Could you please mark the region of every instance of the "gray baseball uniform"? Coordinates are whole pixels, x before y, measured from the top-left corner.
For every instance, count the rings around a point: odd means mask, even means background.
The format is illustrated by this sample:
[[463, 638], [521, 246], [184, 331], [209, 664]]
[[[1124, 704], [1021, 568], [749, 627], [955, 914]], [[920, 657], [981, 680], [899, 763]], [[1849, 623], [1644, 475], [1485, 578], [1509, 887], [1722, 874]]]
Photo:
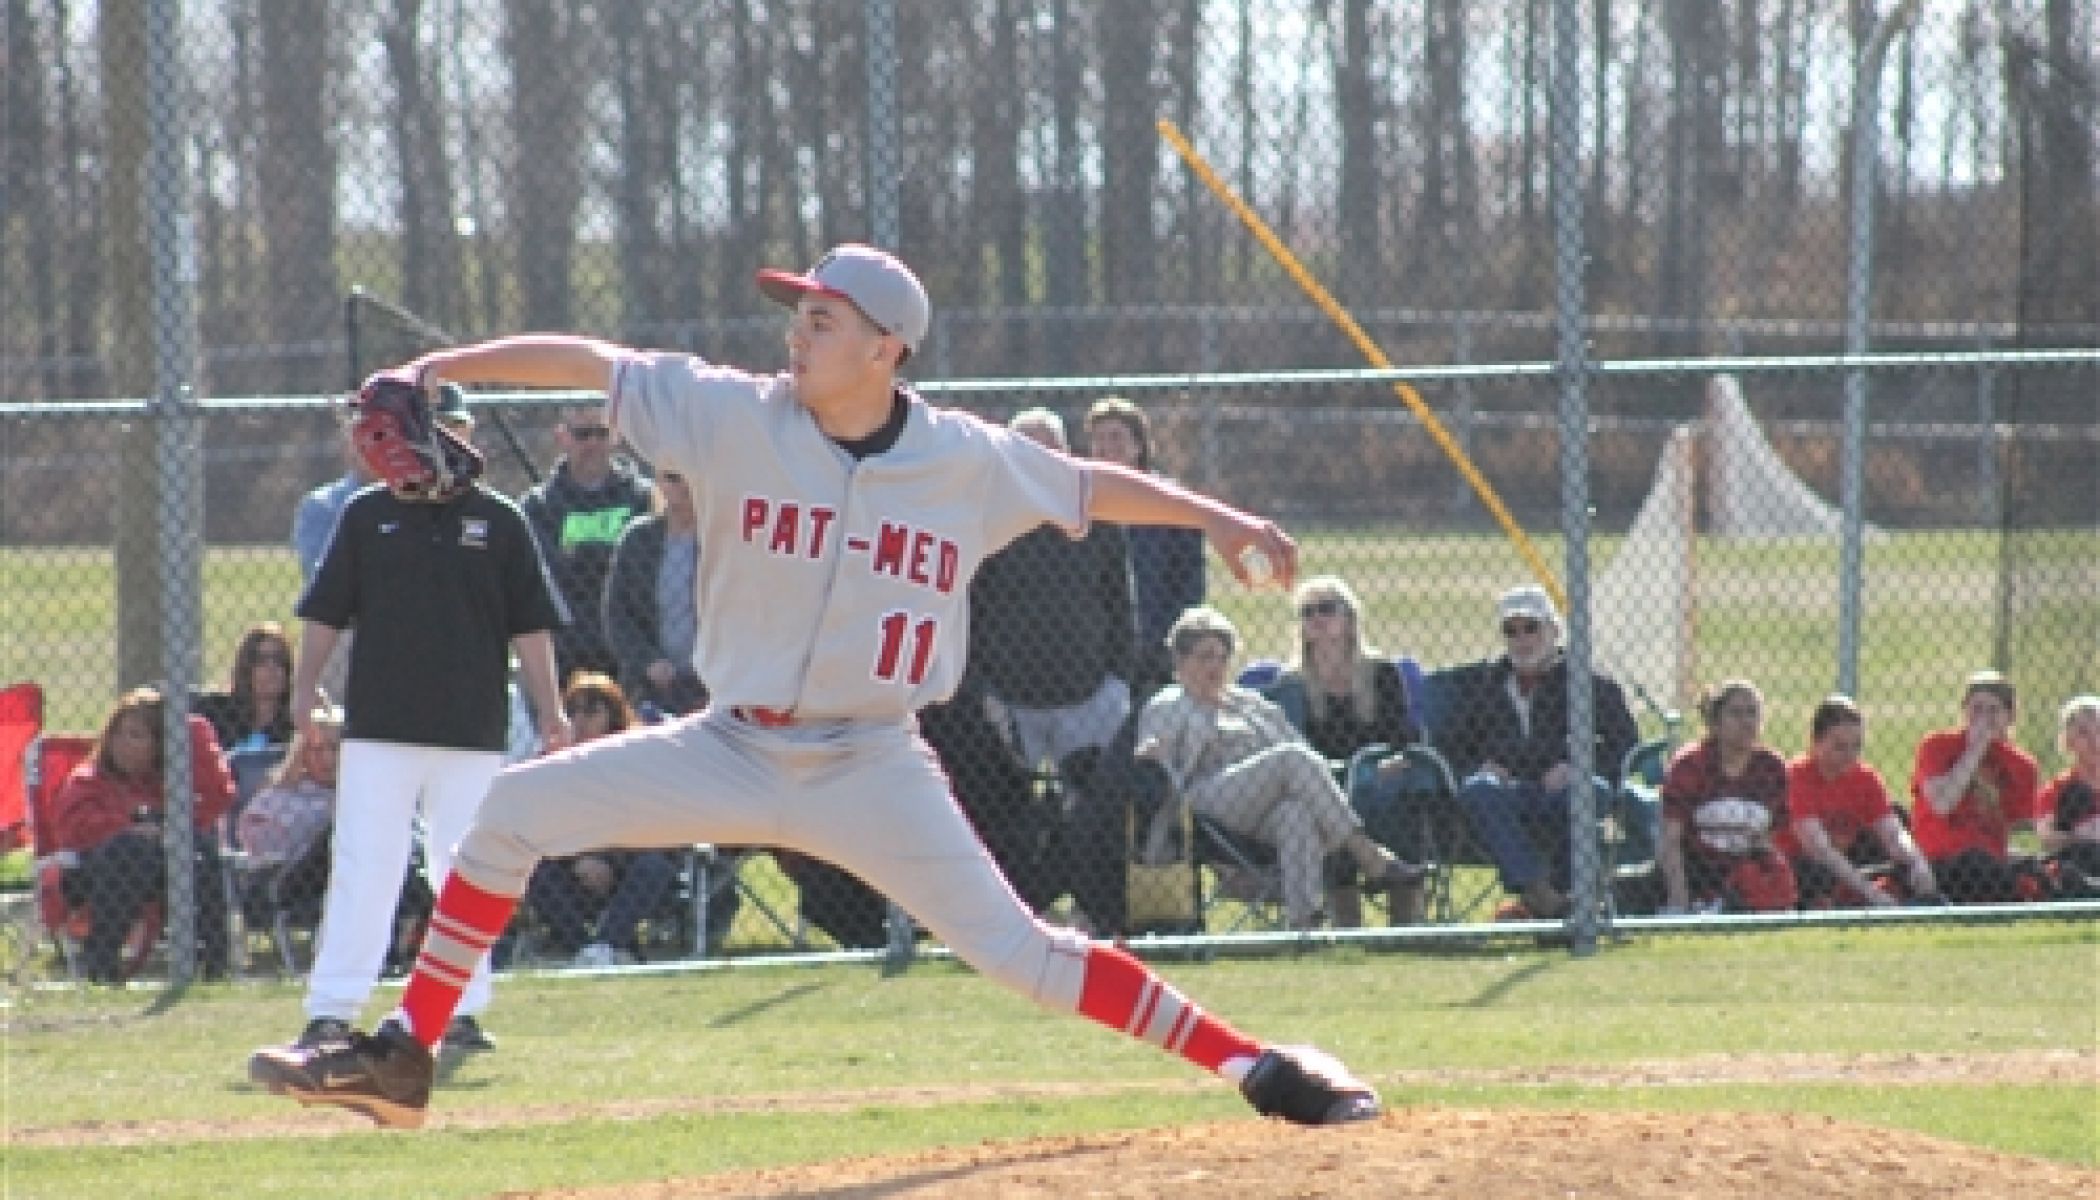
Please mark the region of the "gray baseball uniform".
[[858, 462], [820, 431], [785, 377], [760, 377], [677, 355], [636, 353], [620, 364], [611, 398], [613, 423], [644, 457], [692, 478], [703, 546], [696, 593], [704, 614], [694, 664], [715, 698], [707, 713], [589, 743], [503, 773], [494, 786], [456, 867], [473, 884], [501, 894], [516, 894], [535, 860], [609, 845], [768, 844], [814, 854], [846, 868], [903, 906], [968, 963], [1048, 1005], [1067, 1010], [1078, 1004], [1087, 946], [1080, 936], [1040, 924], [1018, 903], [954, 801], [934, 755], [915, 734], [913, 712], [952, 694], [963, 672], [970, 578], [986, 556], [1042, 522], [1084, 530], [1089, 476], [1079, 463], [1005, 430], [909, 396], [905, 427], [891, 448]]

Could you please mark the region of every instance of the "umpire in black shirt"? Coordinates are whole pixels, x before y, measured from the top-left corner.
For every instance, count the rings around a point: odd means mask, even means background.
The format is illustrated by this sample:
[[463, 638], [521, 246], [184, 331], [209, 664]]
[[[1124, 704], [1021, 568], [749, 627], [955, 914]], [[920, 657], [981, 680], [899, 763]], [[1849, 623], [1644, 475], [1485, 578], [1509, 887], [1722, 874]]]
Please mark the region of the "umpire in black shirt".
[[[552, 634], [564, 617], [533, 535], [516, 505], [479, 484], [480, 456], [430, 419], [427, 397], [414, 380], [385, 372], [371, 379], [353, 402], [352, 438], [378, 483], [355, 494], [346, 505], [297, 612], [305, 623], [291, 706], [304, 734], [316, 702], [318, 672], [344, 630], [356, 629], [350, 656], [330, 878], [305, 1004], [308, 1023], [299, 1040], [311, 1045], [347, 1035], [378, 980], [391, 937], [397, 898], [410, 860], [413, 823], [420, 809], [425, 829], [425, 861], [432, 889], [441, 889], [455, 850], [500, 766], [507, 741], [509, 658], [514, 653], [546, 746], [565, 746], [569, 732], [556, 686]], [[490, 1000], [486, 963], [466, 991], [459, 1021], [446, 1038], [456, 1050], [491, 1048], [474, 1017]]]

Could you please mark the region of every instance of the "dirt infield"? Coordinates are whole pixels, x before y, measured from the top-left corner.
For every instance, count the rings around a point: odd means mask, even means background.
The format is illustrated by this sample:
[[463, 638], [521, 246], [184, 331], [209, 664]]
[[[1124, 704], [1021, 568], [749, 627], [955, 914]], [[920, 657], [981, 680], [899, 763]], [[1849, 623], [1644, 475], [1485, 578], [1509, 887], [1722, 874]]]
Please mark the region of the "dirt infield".
[[[1702, 1115], [1516, 1110], [1484, 1111], [1404, 1104], [1379, 1122], [1344, 1130], [1307, 1130], [1252, 1120], [994, 1143], [725, 1175], [595, 1188], [511, 1193], [512, 1200], [666, 1200], [689, 1197], [1162, 1197], [1493, 1196], [1745, 1198], [1772, 1200], [1796, 1196], [2017, 1197], [2021, 1200], [2100, 1196], [2100, 1172], [2001, 1153], [1930, 1136], [1811, 1115], [1736, 1113]], [[1453, 1085], [1687, 1087], [1833, 1082], [1887, 1088], [1975, 1083], [2090, 1084], [2100, 1073], [2100, 1058], [2083, 1051], [2017, 1051], [2004, 1053], [1719, 1055], [1590, 1066], [1390, 1073], [1375, 1078], [1387, 1095], [1402, 1101], [1412, 1089]], [[1217, 1086], [1194, 1078], [1108, 1086], [1053, 1083], [870, 1089], [842, 1093], [614, 1100], [588, 1105], [448, 1106], [441, 1091], [433, 1130], [521, 1128], [583, 1119], [642, 1120], [671, 1113], [832, 1112], [861, 1108], [994, 1104], [1117, 1091], [1183, 1091]], [[333, 1137], [369, 1129], [364, 1120], [339, 1111], [285, 1109], [273, 1118], [239, 1121], [100, 1121], [11, 1129], [16, 1145], [145, 1145], [271, 1137]]]
[[1884, 1130], [1817, 1116], [1738, 1114], [1707, 1118], [1645, 1113], [1494, 1112], [1427, 1108], [1399, 1111], [1376, 1123], [1350, 1129], [1307, 1131], [1272, 1123], [1222, 1123], [1130, 1133], [1051, 1138], [617, 1188], [531, 1193], [532, 1200], [668, 1200], [691, 1197], [967, 1197], [1030, 1198], [1522, 1196], [1666, 1198], [1873, 1196], [2071, 1198], [2090, 1200], [2100, 1188], [2100, 1173], [1976, 1149], [1915, 1133]]
[[[1406, 1107], [1362, 1128], [1308, 1131], [1273, 1123], [1229, 1122], [1135, 1132], [1037, 1139], [616, 1188], [530, 1193], [530, 1200], [669, 1200], [691, 1197], [821, 1196], [830, 1199], [906, 1197], [1288, 1197], [1519, 1196], [1667, 1198], [1671, 1200], [1844, 1196], [2078, 1198], [2100, 1196], [2100, 1173], [1981, 1149], [1909, 1131], [1884, 1129], [1817, 1116], [1482, 1111]], [[1616, 1083], [1654, 1086], [1844, 1079], [1895, 1087], [1982, 1080], [2090, 1081], [2097, 1063], [2089, 1054], [2030, 1053], [2002, 1055], [1732, 1056], [1618, 1065], [1592, 1071], [1464, 1072], [1484, 1083]], [[1390, 1093], [1432, 1076], [1380, 1079]]]

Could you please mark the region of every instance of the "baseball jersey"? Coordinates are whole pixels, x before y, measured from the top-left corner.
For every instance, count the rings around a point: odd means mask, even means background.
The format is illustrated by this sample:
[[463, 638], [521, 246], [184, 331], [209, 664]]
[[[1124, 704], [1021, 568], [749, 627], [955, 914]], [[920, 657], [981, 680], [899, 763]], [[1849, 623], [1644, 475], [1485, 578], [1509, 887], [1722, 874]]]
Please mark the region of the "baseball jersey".
[[1777, 846], [1790, 856], [1799, 857], [1806, 852], [1792, 830], [1792, 822], [1812, 817], [1820, 822], [1833, 846], [1842, 854], [1850, 850], [1862, 832], [1871, 830], [1881, 818], [1894, 813], [1884, 780], [1872, 766], [1857, 762], [1834, 779], [1826, 778], [1806, 754], [1788, 764], [1786, 775], [1788, 822], [1775, 839]]
[[1912, 783], [1912, 831], [1915, 842], [1930, 861], [1951, 859], [1966, 850], [1979, 849], [2002, 861], [2008, 853], [2011, 823], [2033, 819], [2039, 780], [2039, 766], [2032, 757], [2004, 740], [1991, 743], [1960, 800], [1950, 812], [1941, 816], [1923, 796], [1923, 780], [1947, 774], [1965, 750], [1967, 731], [1955, 728], [1928, 734], [1920, 743], [1915, 756]]
[[1087, 528], [1088, 473], [1077, 461], [966, 414], [934, 407], [908, 392], [903, 431], [889, 449], [858, 461], [821, 430], [785, 375], [760, 376], [679, 354], [634, 352], [619, 362], [609, 401], [612, 424], [640, 454], [692, 480], [702, 546], [695, 595], [703, 614], [693, 665], [720, 705], [787, 709], [806, 719], [902, 720], [922, 706], [949, 698], [961, 678], [968, 635], [968, 585], [984, 558], [1046, 521], [1081, 537]]
[[1698, 811], [1711, 801], [1744, 800], [1763, 806], [1769, 818], [1769, 830], [1783, 829], [1788, 821], [1786, 763], [1778, 754], [1762, 745], [1754, 748], [1742, 773], [1733, 777], [1722, 772], [1718, 744], [1711, 738], [1680, 748], [1670, 761], [1660, 790], [1664, 817], [1683, 822], [1686, 829], [1685, 845], [1694, 855], [1712, 857], [1712, 853], [1696, 832]]
[[343, 737], [457, 749], [500, 751], [506, 747], [509, 718], [507, 683], [510, 641], [518, 635], [555, 629], [564, 619], [536, 542], [516, 504], [476, 484], [444, 503], [406, 502], [375, 484], [354, 495], [339, 519], [317, 572], [297, 608], [299, 617], [338, 629], [354, 628]]

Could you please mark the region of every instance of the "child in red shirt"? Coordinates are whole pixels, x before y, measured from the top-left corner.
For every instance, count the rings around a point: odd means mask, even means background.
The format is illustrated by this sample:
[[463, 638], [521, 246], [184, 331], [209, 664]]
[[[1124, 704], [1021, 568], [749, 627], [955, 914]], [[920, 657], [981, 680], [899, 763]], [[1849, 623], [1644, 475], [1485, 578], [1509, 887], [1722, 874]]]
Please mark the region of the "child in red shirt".
[[1864, 737], [1864, 715], [1849, 697], [1833, 696], [1820, 703], [1812, 716], [1810, 750], [1787, 766], [1789, 825], [1778, 833], [1777, 846], [1792, 860], [1804, 907], [1822, 907], [1830, 904], [1884, 906], [1896, 904], [1897, 896], [1875, 885], [1858, 864], [1869, 856], [1886, 857], [1902, 870], [1899, 892], [1915, 900], [1937, 899], [1938, 887], [1930, 865], [1898, 818], [1880, 773], [1860, 760]]
[[2022, 871], [2010, 858], [2010, 831], [2032, 822], [2036, 812], [2039, 772], [2036, 760], [2009, 740], [2016, 713], [2016, 690], [2003, 675], [1987, 671], [1969, 676], [1962, 701], [1964, 727], [1927, 734], [1916, 750], [1911, 788], [1913, 832], [1949, 899], [1961, 902], [2011, 902], [2032, 897], [2021, 886]]

